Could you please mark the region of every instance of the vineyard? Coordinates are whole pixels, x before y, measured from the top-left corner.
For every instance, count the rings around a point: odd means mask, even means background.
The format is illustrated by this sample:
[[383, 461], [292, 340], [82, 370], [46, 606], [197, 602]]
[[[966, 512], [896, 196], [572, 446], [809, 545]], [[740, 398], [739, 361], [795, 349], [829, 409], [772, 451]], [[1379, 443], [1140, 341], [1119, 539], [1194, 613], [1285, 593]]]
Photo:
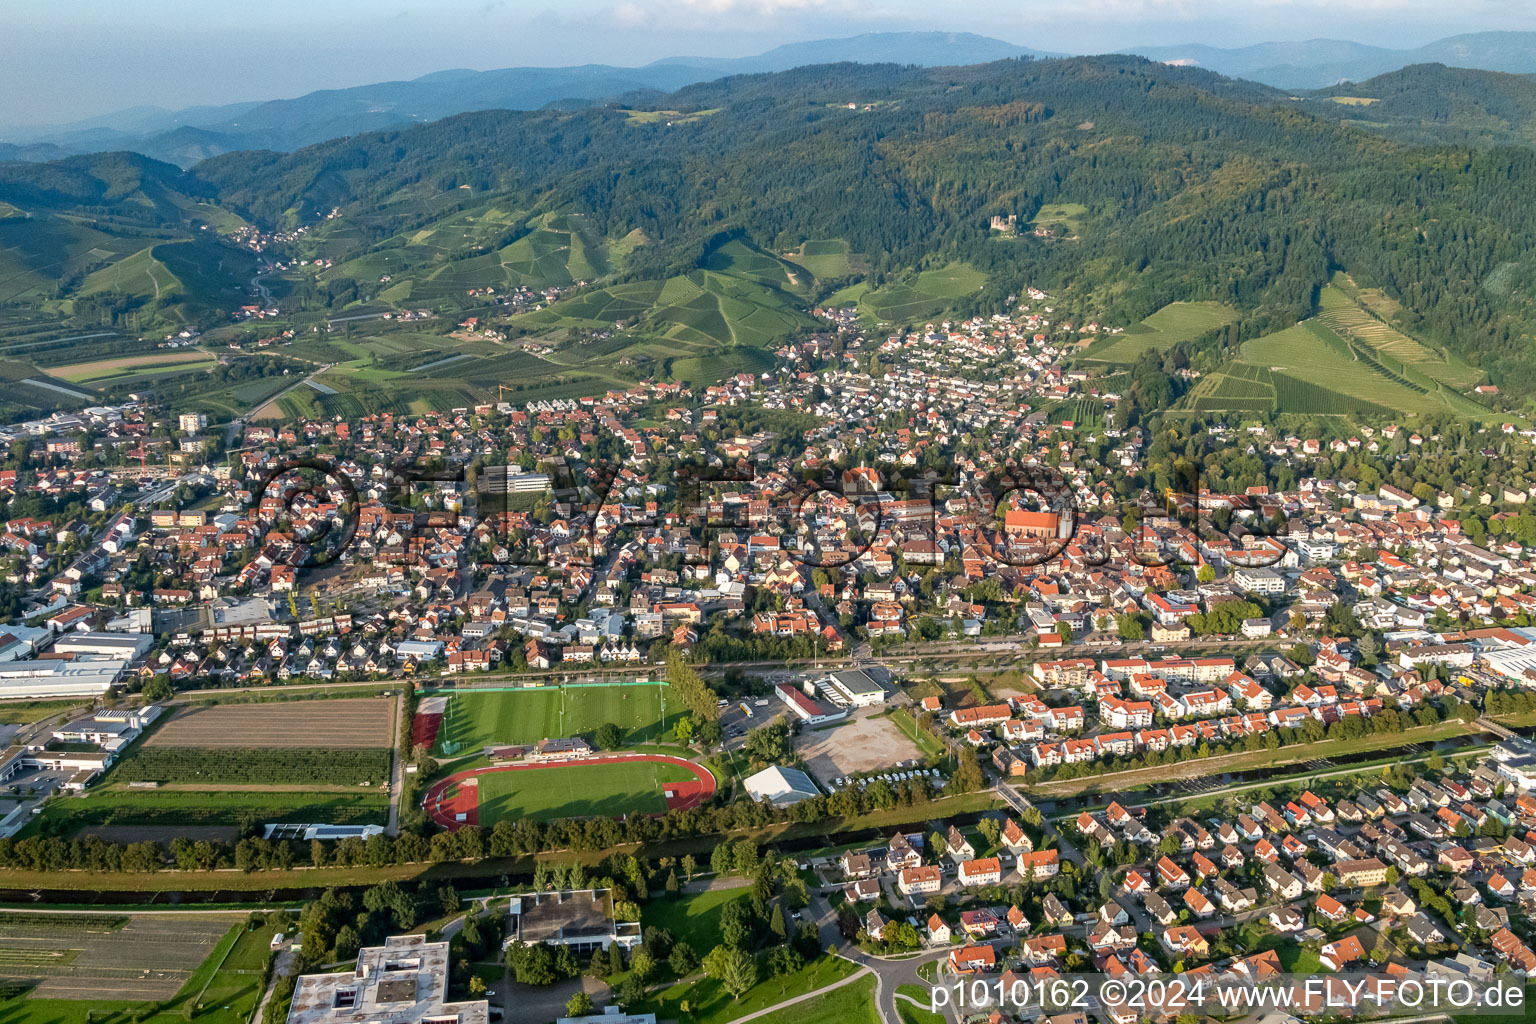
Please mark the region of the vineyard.
[[392, 757], [388, 749], [259, 748], [247, 749], [146, 746], [121, 764], [113, 774], [114, 781], [172, 783], [280, 784], [299, 783], [344, 785], [381, 784], [388, 776]]
[[1198, 411], [1221, 411], [1263, 414], [1271, 412], [1274, 408], [1276, 391], [1270, 370], [1264, 367], [1232, 362], [1221, 372], [1206, 375], [1191, 395], [1190, 406]]

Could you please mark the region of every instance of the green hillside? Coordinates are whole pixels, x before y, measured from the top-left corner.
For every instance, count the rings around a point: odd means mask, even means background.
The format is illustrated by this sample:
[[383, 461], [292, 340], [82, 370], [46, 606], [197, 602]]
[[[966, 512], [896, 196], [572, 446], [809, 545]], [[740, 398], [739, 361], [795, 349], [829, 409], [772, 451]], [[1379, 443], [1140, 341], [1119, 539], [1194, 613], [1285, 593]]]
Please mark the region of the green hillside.
[[1094, 345], [1088, 351], [1088, 358], [1110, 363], [1133, 363], [1148, 351], [1163, 351], [1181, 342], [1191, 341], [1205, 333], [1232, 322], [1238, 317], [1236, 311], [1219, 303], [1209, 302], [1181, 302], [1170, 304], [1127, 328], [1124, 333]]
[[[474, 113], [282, 152], [224, 153], [187, 170], [117, 153], [41, 164], [0, 164], [0, 303], [31, 318], [19, 343], [47, 345], [106, 330], [131, 339], [190, 322], [240, 342], [266, 331], [402, 309], [429, 309], [441, 334], [466, 317], [537, 346], [544, 361], [516, 383], [567, 393], [665, 373], [702, 377], [763, 365], [758, 353], [805, 329], [815, 304], [854, 304], [869, 320], [898, 324], [997, 311], [1031, 285], [1048, 291], [1063, 311], [1136, 328], [1091, 348], [1088, 357], [1123, 363], [1185, 345], [1226, 323], [1254, 349], [1241, 361], [1300, 382], [1408, 412], [1436, 408], [1476, 415], [1469, 387], [1490, 381], [1517, 411], [1536, 400], [1530, 252], [1536, 251], [1536, 154], [1528, 148], [1429, 144], [1436, 140], [1363, 124], [1374, 117], [1450, 124], [1482, 142], [1517, 133], [1528, 83], [1407, 69], [1398, 79], [1305, 98], [1203, 71], [1114, 56], [940, 68], [830, 64], [690, 86], [653, 102]], [[253, 243], [285, 269], [263, 279], [281, 322], [232, 325], [228, 308], [252, 297]], [[444, 364], [444, 394], [484, 395], [503, 365]], [[1361, 381], [1328, 382], [1280, 348], [1293, 340]], [[1256, 387], [1213, 380], [1196, 399], [1257, 403]], [[988, 223], [999, 212], [1053, 232], [996, 237]], [[1342, 265], [1360, 286], [1334, 282]]]

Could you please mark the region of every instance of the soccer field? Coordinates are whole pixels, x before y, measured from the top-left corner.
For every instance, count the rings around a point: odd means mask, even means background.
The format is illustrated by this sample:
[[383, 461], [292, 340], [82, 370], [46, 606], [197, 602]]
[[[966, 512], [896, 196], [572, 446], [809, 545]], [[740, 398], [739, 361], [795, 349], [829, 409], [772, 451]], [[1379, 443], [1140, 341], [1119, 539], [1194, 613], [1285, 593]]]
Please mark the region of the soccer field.
[[450, 697], [437, 736], [435, 756], [457, 756], [496, 744], [532, 744], [546, 738], [589, 736], [600, 726], [610, 722], [622, 728], [626, 745], [657, 740], [671, 723], [666, 717], [665, 685], [547, 687], [491, 691], [465, 691]]
[[659, 813], [667, 809], [663, 783], [693, 780], [694, 774], [679, 765], [648, 762], [559, 766], [531, 770], [485, 773], [479, 777], [479, 825], [489, 827], [499, 820], [541, 819]]

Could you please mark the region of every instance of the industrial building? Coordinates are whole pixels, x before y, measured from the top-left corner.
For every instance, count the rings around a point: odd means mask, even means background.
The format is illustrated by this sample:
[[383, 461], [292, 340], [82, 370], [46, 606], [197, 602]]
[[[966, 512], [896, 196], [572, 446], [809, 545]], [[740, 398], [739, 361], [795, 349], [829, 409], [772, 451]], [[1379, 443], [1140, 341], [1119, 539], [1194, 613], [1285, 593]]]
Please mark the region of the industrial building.
[[103, 632], [73, 632], [60, 637], [54, 644], [52, 649], [55, 653], [71, 655], [77, 657], [98, 657], [127, 662], [131, 662], [148, 652], [153, 645], [154, 635], [146, 633]]
[[891, 691], [890, 674], [885, 668], [873, 667], [857, 668], [835, 672], [817, 682], [818, 692], [830, 702], [841, 707], [856, 707], [875, 706], [885, 703]]
[[104, 695], [117, 681], [128, 662], [112, 659], [75, 661], [47, 659], [0, 663], [0, 700], [15, 699], [40, 700], [75, 697], [98, 697]]
[[775, 686], [776, 694], [795, 716], [808, 725], [816, 725], [839, 720], [848, 716], [850, 710], [846, 707], [839, 709], [827, 707], [788, 683], [780, 683]]

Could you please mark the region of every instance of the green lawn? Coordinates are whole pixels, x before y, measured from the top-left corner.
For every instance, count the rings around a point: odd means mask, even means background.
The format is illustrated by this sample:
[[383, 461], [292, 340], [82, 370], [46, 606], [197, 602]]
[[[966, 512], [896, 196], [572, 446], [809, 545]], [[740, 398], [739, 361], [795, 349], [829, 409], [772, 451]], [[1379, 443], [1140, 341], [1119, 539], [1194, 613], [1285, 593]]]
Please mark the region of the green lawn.
[[1452, 1015], [1451, 1020], [1456, 1024], [1528, 1024], [1532, 1021], [1536, 1021], [1536, 984], [1528, 984], [1525, 990], [1525, 1004], [1522, 1012], [1504, 1014]]
[[[798, 995], [824, 987], [857, 971], [858, 966], [844, 959], [822, 956], [797, 973], [780, 978], [765, 978], [739, 998], [732, 998], [717, 981], [707, 978], [688, 984], [676, 985], [653, 995], [640, 1009], [657, 1013], [658, 1019], [672, 1019], [684, 1024], [722, 1024], [783, 1002]], [[835, 1016], [769, 1018], [780, 1024], [807, 1024], [811, 1021], [841, 1022], [848, 1020], [860, 1024], [878, 1019], [872, 1016], [847, 1018], [849, 1004], [838, 1003]], [[841, 989], [820, 998], [811, 1000], [790, 1010], [813, 1013], [839, 997]], [[865, 997], [866, 1013], [873, 1013], [873, 997]], [[685, 999], [690, 1011], [685, 1014], [679, 1009]]]
[[1323, 972], [1323, 968], [1316, 952], [1302, 946], [1295, 938], [1273, 935], [1260, 942], [1257, 951], [1274, 950], [1277, 954], [1286, 973], [1307, 974]]
[[0, 724], [29, 724], [73, 708], [86, 706], [79, 701], [0, 701]]
[[662, 783], [692, 779], [691, 771], [676, 765], [652, 762], [559, 766], [529, 770], [483, 773], [480, 777], [480, 825], [489, 827], [499, 820], [544, 819], [598, 816], [617, 816], [633, 813], [661, 813], [666, 809]]
[[758, 1018], [764, 1024], [880, 1024], [880, 1018], [875, 1006], [875, 977], [868, 975], [821, 996], [804, 1001]]
[[932, 1012], [926, 1008], [930, 1003], [930, 991], [913, 983], [897, 987], [897, 996], [906, 995], [918, 1001], [922, 1006], [916, 1006], [899, 998], [894, 1001], [903, 1024], [945, 1024], [945, 1016]]
[[677, 941], [685, 940], [702, 956], [721, 942], [720, 919], [724, 906], [734, 900], [744, 898], [749, 891], [748, 886], [728, 889], [715, 889], [697, 894], [662, 898], [646, 903], [642, 910], [642, 925], [646, 927], [656, 926], [669, 930]]
[[573, 687], [464, 692], [449, 698], [447, 710], [437, 737], [436, 755], [452, 756], [478, 750], [492, 744], [532, 744], [542, 739], [589, 735], [602, 725], [611, 721], [625, 731], [628, 744], [660, 739], [665, 723], [665, 685]]

